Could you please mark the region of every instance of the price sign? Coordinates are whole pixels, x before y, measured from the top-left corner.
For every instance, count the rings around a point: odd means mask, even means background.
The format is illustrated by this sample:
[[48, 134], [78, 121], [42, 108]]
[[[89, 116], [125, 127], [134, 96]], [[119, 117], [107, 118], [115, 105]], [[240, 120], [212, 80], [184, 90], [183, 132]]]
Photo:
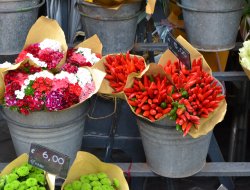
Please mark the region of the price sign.
[[165, 40], [168, 44], [169, 49], [173, 52], [180, 61], [189, 69], [191, 69], [190, 53], [174, 38], [170, 32], [167, 32], [167, 34]]
[[59, 176], [63, 178], [66, 178], [69, 167], [70, 158], [67, 156], [63, 154], [56, 151], [50, 149], [46, 147], [33, 143], [32, 143], [30, 148], [29, 157], [29, 163], [34, 166], [42, 169], [52, 174]]

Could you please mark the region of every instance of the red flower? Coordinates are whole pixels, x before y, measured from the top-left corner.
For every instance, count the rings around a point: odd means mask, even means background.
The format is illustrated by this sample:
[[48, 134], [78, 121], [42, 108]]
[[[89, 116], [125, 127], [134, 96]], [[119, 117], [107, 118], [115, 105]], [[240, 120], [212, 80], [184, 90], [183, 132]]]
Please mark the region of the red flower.
[[73, 85], [75, 84], [69, 84], [69, 92], [72, 94], [74, 94], [79, 97], [81, 95], [82, 89], [78, 84]]
[[19, 63], [23, 61], [25, 59], [29, 57], [26, 56], [28, 52], [24, 50], [22, 51], [21, 51], [16, 59], [15, 58], [15, 63]]
[[28, 109], [26, 108], [21, 107], [19, 111], [20, 111], [20, 113], [24, 115], [28, 115], [29, 113]]

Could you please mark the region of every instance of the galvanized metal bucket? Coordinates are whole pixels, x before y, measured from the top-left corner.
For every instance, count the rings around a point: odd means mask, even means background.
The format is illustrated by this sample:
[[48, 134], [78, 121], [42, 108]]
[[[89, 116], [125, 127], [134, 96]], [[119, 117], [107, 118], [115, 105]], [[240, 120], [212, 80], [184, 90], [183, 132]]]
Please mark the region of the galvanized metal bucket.
[[83, 137], [85, 120], [87, 112], [89, 108], [89, 103], [88, 101], [73, 108], [61, 111], [55, 112], [33, 112], [26, 116], [23, 115], [17, 112], [12, 111], [6, 108], [3, 109], [2, 113], [3, 117], [7, 120], [7, 122], [17, 156], [23, 153], [28, 153], [30, 148], [31, 143], [36, 143], [47, 147], [60, 152], [69, 156], [72, 164], [77, 152], [81, 149], [81, 146]]
[[9, 55], [18, 54], [21, 50], [25, 42], [26, 37], [29, 30], [36, 20], [38, 15], [38, 10], [45, 2], [45, 0], [31, 0], [0, 0], [0, 51], [0, 55]]
[[239, 26], [243, 8], [244, 4], [244, 0], [182, 0], [178, 5], [182, 8], [185, 26], [185, 28], [189, 42], [196, 48], [201, 51], [205, 51], [212, 52], [228, 50], [234, 48]]
[[200, 137], [195, 139], [189, 136], [183, 137], [180, 132], [176, 131], [175, 126], [171, 126], [168, 119], [161, 120], [161, 123], [150, 123], [150, 122], [140, 118], [137, 118], [137, 123], [139, 127], [141, 135], [147, 162], [152, 171], [159, 175], [166, 177], [173, 178], [181, 178], [191, 176], [201, 170], [205, 164], [212, 133], [211, 132], [205, 136]]
[[113, 9], [109, 9], [105, 7], [91, 3], [89, 3], [82, 1], [78, 1], [78, 8], [81, 15], [81, 21], [85, 29], [86, 37], [89, 37], [95, 34], [97, 34], [101, 41], [103, 45], [103, 53], [104, 55], [108, 54], [113, 53], [125, 52], [132, 49], [134, 45], [138, 16], [139, 16], [141, 4], [141, 1], [138, 1], [131, 3], [122, 4], [118, 10]]

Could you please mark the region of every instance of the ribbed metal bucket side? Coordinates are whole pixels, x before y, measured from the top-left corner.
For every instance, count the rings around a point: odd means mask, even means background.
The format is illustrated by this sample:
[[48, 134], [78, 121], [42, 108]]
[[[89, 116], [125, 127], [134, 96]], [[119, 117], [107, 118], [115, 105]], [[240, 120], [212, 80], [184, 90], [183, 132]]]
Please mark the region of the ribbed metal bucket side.
[[2, 113], [7, 122], [10, 132], [16, 153], [19, 155], [23, 153], [28, 153], [30, 148], [31, 143], [36, 143], [58, 151], [69, 156], [71, 159], [71, 164], [75, 157], [76, 153], [80, 150], [83, 137], [85, 120], [86, 116], [89, 106], [89, 102], [84, 102], [86, 103], [81, 104], [76, 107], [67, 110], [56, 112], [37, 112], [31, 113], [28, 116], [24, 116], [16, 112], [11, 111], [5, 108]]
[[132, 49], [134, 45], [135, 34], [136, 32], [137, 22], [140, 11], [141, 1], [133, 3], [122, 4], [118, 10], [110, 9], [100, 6], [85, 2], [78, 3], [78, 8], [81, 15], [81, 21], [84, 27], [87, 37], [97, 34], [103, 44], [103, 53], [104, 55], [108, 54], [113, 53], [125, 52]]
[[208, 0], [203, 1], [199, 0], [186, 0], [178, 4], [183, 10], [183, 14], [186, 32], [189, 41], [193, 46], [199, 50], [212, 52], [217, 51], [221, 51], [228, 50], [234, 48], [240, 22], [242, 14], [244, 2], [243, 0]]
[[32, 25], [36, 21], [38, 14], [38, 10], [45, 2], [45, 0], [17, 1], [8, 1], [0, 1], [0, 55], [9, 55], [18, 54], [21, 50], [23, 46], [28, 32]]
[[194, 139], [190, 136], [182, 137], [182, 134], [176, 130], [174, 126], [161, 126], [155, 125], [142, 119], [137, 119], [137, 123], [139, 127], [142, 139], [142, 141], [147, 161], [148, 164], [152, 171], [162, 176], [166, 177], [175, 178], [179, 178], [191, 176], [201, 170], [205, 164], [208, 150], [211, 138], [212, 131], [205, 136], [198, 138]]

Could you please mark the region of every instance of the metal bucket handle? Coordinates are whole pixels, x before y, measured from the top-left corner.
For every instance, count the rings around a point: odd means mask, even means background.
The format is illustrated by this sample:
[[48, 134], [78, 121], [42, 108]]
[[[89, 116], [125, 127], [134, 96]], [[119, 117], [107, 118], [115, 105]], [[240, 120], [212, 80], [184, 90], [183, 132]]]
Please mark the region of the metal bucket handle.
[[[15, 125], [27, 128], [34, 128], [32, 125], [29, 125], [18, 122], [14, 120], [9, 117], [3, 112], [3, 108], [1, 106], [0, 111], [0, 113], [4, 119], [11, 123], [15, 124]], [[76, 118], [64, 123], [63, 125], [66, 126], [70, 125], [76, 122], [77, 121], [81, 120], [83, 118], [87, 115], [87, 112], [83, 113], [85, 114], [79, 116]], [[40, 129], [47, 129], [52, 127], [46, 126], [44, 127], [40, 126], [36, 126], [35, 128]], [[54, 127], [52, 128], [58, 128], [62, 126], [62, 124], [56, 124], [52, 126]]]
[[232, 9], [216, 10], [208, 10], [198, 9], [182, 5], [180, 2], [177, 2], [176, 4], [183, 9], [195, 12], [199, 12], [214, 13], [222, 13], [235, 12], [240, 11], [245, 8], [244, 7], [244, 6], [237, 8]]
[[16, 10], [8, 9], [2, 10], [4, 9], [0, 9], [0, 13], [11, 13], [22, 12], [26, 12], [31, 10], [34, 9], [41, 7], [45, 2], [45, 0], [42, 0], [41, 3], [38, 4], [34, 6], [20, 9]]

